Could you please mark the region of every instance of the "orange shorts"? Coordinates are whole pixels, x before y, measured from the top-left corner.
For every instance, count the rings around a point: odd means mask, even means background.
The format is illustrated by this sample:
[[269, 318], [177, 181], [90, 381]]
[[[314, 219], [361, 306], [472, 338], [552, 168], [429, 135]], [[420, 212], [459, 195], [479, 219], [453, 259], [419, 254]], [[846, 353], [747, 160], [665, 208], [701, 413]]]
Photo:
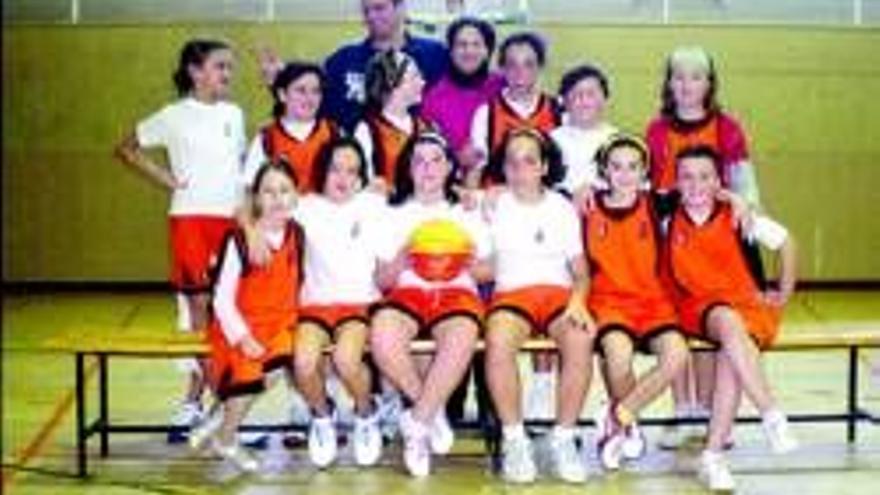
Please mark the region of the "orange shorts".
[[709, 311], [719, 306], [729, 306], [742, 317], [748, 333], [762, 350], [771, 347], [778, 333], [782, 313], [780, 309], [772, 307], [756, 297], [751, 299], [729, 301], [719, 297], [708, 297], [692, 297], [684, 298], [679, 302], [678, 311], [683, 328], [688, 335], [708, 339], [706, 335], [706, 321]]
[[478, 295], [468, 289], [452, 288], [425, 290], [421, 288], [395, 288], [388, 293], [383, 301], [373, 305], [370, 311], [371, 316], [383, 309], [388, 308], [399, 310], [416, 320], [420, 327], [419, 338], [430, 338], [430, 330], [439, 323], [446, 319], [457, 316], [462, 316], [472, 319], [481, 329], [484, 306]]
[[172, 256], [170, 282], [176, 290], [189, 293], [209, 291], [211, 285], [210, 270], [218, 258], [227, 234], [236, 226], [232, 218], [213, 216], [186, 215], [169, 217], [169, 238]]
[[533, 335], [543, 335], [547, 333], [549, 325], [564, 312], [571, 296], [571, 288], [547, 285], [536, 285], [510, 291], [499, 292], [495, 294], [489, 311], [489, 315], [497, 311], [510, 311], [526, 319], [531, 325]]
[[292, 362], [293, 334], [290, 329], [284, 328], [271, 332], [254, 333], [261, 345], [265, 346], [266, 352], [262, 358], [254, 360], [245, 356], [240, 347], [230, 345], [223, 334], [218, 322], [214, 320], [208, 328], [207, 337], [211, 349], [207, 367], [209, 380], [220, 400], [224, 400], [228, 398], [259, 393], [266, 389], [264, 379], [267, 372], [283, 367], [290, 367]]
[[587, 306], [597, 325], [599, 340], [604, 334], [614, 330], [621, 330], [630, 336], [640, 348], [644, 347], [650, 339], [659, 334], [671, 330], [678, 330], [679, 324], [676, 310], [671, 301], [661, 298], [652, 299], [640, 298], [631, 298], [614, 295], [598, 295], [591, 293], [587, 299]]
[[310, 323], [315, 324], [330, 333], [346, 323], [353, 321], [359, 321], [369, 326], [369, 316], [368, 311], [369, 305], [365, 304], [332, 304], [328, 305], [306, 305], [300, 308], [299, 315], [299, 323]]

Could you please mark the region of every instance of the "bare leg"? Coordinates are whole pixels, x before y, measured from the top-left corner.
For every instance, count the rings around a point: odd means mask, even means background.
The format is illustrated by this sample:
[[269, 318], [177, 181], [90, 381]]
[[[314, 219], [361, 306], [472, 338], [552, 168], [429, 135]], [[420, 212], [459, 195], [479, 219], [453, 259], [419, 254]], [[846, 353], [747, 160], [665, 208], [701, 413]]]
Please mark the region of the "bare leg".
[[527, 337], [529, 330], [529, 323], [514, 313], [507, 311], [497, 311], [490, 316], [487, 323], [485, 361], [486, 381], [500, 421], [502, 425], [510, 425], [522, 422], [521, 399], [521, 383], [516, 360], [518, 350]]
[[616, 402], [626, 397], [635, 386], [636, 380], [632, 368], [634, 350], [632, 340], [621, 330], [615, 330], [607, 333], [602, 337], [600, 345], [602, 346], [604, 357], [602, 361], [606, 386], [610, 399]]
[[340, 379], [353, 399], [355, 406], [355, 411], [362, 416], [369, 413], [372, 408], [370, 397], [371, 378], [369, 369], [363, 361], [363, 355], [366, 344], [368, 329], [367, 325], [358, 321], [352, 321], [342, 325], [336, 330], [337, 334], [336, 345], [333, 356], [333, 361]]
[[436, 351], [422, 386], [422, 392], [413, 408], [413, 416], [416, 420], [426, 424], [430, 423], [437, 412], [443, 408], [449, 397], [461, 381], [465, 374], [472, 358], [479, 331], [477, 324], [472, 319], [462, 316], [456, 316], [448, 319], [435, 326], [432, 333], [436, 344]]
[[387, 308], [381, 310], [373, 317], [369, 339], [373, 358], [378, 368], [390, 383], [399, 390], [412, 402], [417, 401], [422, 392], [422, 380], [418, 372], [416, 364], [410, 351], [410, 344], [418, 332], [418, 324], [410, 317], [394, 309]]
[[294, 373], [298, 390], [315, 414], [322, 417], [331, 414], [325, 391], [325, 385], [323, 349], [329, 341], [329, 337], [323, 328], [313, 323], [303, 323], [298, 326], [294, 347]]
[[593, 335], [558, 319], [549, 327], [549, 334], [556, 342], [561, 357], [560, 372], [557, 399], [557, 425], [568, 427], [576, 424], [589, 388], [593, 365]]

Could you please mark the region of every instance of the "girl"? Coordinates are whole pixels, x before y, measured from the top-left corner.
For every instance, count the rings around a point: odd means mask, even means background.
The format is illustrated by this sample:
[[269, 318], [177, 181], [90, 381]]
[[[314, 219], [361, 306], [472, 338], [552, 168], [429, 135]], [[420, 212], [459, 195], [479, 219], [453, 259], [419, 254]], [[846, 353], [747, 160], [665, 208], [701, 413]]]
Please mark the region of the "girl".
[[[778, 407], [760, 365], [760, 351], [769, 347], [776, 337], [782, 309], [795, 288], [795, 252], [793, 242], [784, 227], [763, 215], [755, 215], [748, 223], [747, 232], [736, 231], [733, 209], [715, 199], [721, 184], [722, 159], [711, 147], [700, 146], [680, 152], [677, 162], [677, 189], [681, 195], [681, 204], [672, 215], [666, 242], [673, 282], [677, 290], [678, 311], [685, 330], [717, 344], [709, 438], [700, 460], [700, 478], [713, 490], [734, 490], [734, 480], [724, 459], [723, 448], [731, 433], [742, 390], [761, 413], [763, 429], [774, 453], [786, 453], [796, 448], [797, 442], [789, 431], [786, 417]], [[748, 258], [744, 243], [748, 238], [778, 252], [781, 264], [778, 290], [768, 290], [752, 269], [755, 265]]]
[[251, 179], [260, 165], [268, 161], [275, 162], [282, 160], [291, 168], [296, 178], [300, 194], [314, 190], [314, 172], [317, 166], [316, 158], [323, 147], [339, 134], [336, 125], [328, 119], [318, 117], [318, 112], [321, 106], [324, 83], [323, 71], [315, 64], [299, 62], [287, 63], [277, 75], [272, 85], [272, 93], [274, 98], [273, 121], [262, 128], [252, 142], [245, 163], [245, 172], [247, 179]]
[[249, 264], [244, 233], [239, 229], [229, 236], [223, 249], [213, 300], [214, 317], [208, 329], [207, 338], [211, 349], [208, 370], [210, 381], [221, 404], [214, 416], [192, 431], [190, 445], [197, 450], [216, 435], [215, 450], [220, 456], [232, 462], [243, 471], [252, 472], [258, 470], [259, 463], [237, 443], [237, 431], [258, 394], [266, 388], [265, 378], [267, 373], [277, 368], [289, 367], [292, 358], [293, 332], [297, 320], [298, 294], [301, 280], [300, 265], [303, 238], [301, 228], [288, 217], [295, 198], [295, 181], [290, 170], [282, 165], [273, 164], [262, 167], [255, 176], [251, 209], [254, 226], [264, 236], [272, 251], [269, 261], [263, 267]]
[[[709, 146], [722, 157], [721, 184], [755, 207], [760, 205], [760, 197], [755, 172], [750, 160], [746, 136], [736, 118], [722, 110], [718, 98], [718, 75], [712, 58], [702, 47], [679, 47], [667, 58], [661, 94], [661, 113], [649, 123], [646, 133], [651, 159], [651, 184], [655, 191], [662, 194], [673, 190], [676, 178], [676, 156], [684, 148], [699, 145]], [[706, 417], [712, 392], [708, 385], [712, 371], [712, 356], [705, 353], [697, 353], [682, 375], [674, 381], [672, 390], [676, 406], [676, 415], [680, 417]], [[692, 427], [679, 428], [674, 426], [665, 429], [660, 443], [663, 448], [677, 448], [694, 432]]]
[[468, 172], [469, 186], [475, 187], [479, 180], [482, 169], [498, 151], [506, 134], [513, 129], [524, 127], [535, 128], [547, 134], [560, 124], [560, 115], [554, 98], [542, 92], [540, 88], [540, 74], [546, 63], [546, 47], [542, 39], [535, 33], [524, 32], [509, 36], [502, 44], [499, 53], [499, 64], [502, 69], [506, 85], [499, 95], [476, 110], [471, 128], [471, 142], [479, 157], [476, 168]]
[[676, 184], [676, 156], [683, 148], [706, 144], [722, 157], [721, 176], [722, 185], [752, 204], [760, 205], [760, 196], [754, 168], [750, 161], [747, 139], [737, 119], [722, 110], [718, 100], [718, 77], [712, 57], [702, 47], [680, 47], [673, 51], [666, 61], [665, 76], [661, 93], [661, 106], [660, 115], [650, 122], [646, 131], [647, 141], [651, 155], [651, 181], [654, 188], [660, 193], [670, 191]]
[[[153, 182], [171, 192], [171, 204], [169, 214], [169, 238], [171, 249], [171, 284], [178, 293], [178, 312], [185, 318], [179, 318], [181, 331], [198, 331], [203, 329], [207, 322], [209, 281], [208, 271], [210, 263], [219, 253], [223, 238], [234, 225], [233, 214], [240, 200], [240, 172], [245, 143], [244, 118], [239, 107], [227, 101], [233, 68], [233, 55], [229, 45], [222, 41], [196, 39], [186, 43], [180, 53], [178, 66], [173, 76], [179, 99], [138, 123], [135, 129], [117, 146], [117, 155], [122, 162], [135, 168]], [[185, 366], [189, 372], [189, 386], [184, 400], [172, 419], [172, 425], [187, 429], [197, 422], [201, 415], [201, 399], [204, 383], [200, 366], [196, 361], [187, 361]], [[144, 148], [164, 147], [170, 167], [161, 166], [145, 153]], [[169, 441], [180, 441], [180, 429], [174, 429], [169, 435]]]
[[384, 210], [384, 197], [361, 191], [367, 182], [366, 163], [362, 150], [356, 141], [350, 138], [340, 138], [328, 144], [320, 155], [315, 183], [322, 194], [305, 196], [298, 204], [295, 214], [306, 234], [304, 271], [305, 275], [301, 296], [302, 305], [295, 347], [295, 370], [297, 386], [312, 410], [312, 420], [308, 443], [311, 460], [317, 466], [326, 467], [336, 458], [337, 437], [330, 404], [325, 393], [323, 348], [331, 341], [335, 343], [332, 362], [339, 378], [354, 401], [355, 413], [353, 436], [353, 449], [357, 465], [375, 465], [381, 454], [382, 441], [370, 392], [370, 371], [362, 359], [368, 335], [367, 306], [376, 301], [380, 295], [373, 278], [376, 262], [376, 231], [379, 219]]
[[549, 133], [551, 137], [561, 150], [563, 163], [566, 167], [566, 174], [560, 185], [562, 190], [577, 198], [583, 198], [589, 190], [598, 188], [601, 184], [595, 159], [598, 150], [617, 129], [605, 120], [605, 110], [610, 94], [608, 78], [598, 66], [586, 64], [571, 69], [562, 76], [558, 93], [564, 104], [564, 115], [563, 124]]
[[[467, 212], [457, 204], [454, 192], [456, 165], [451, 149], [439, 134], [428, 132], [419, 134], [409, 143], [400, 160], [392, 204], [397, 205], [389, 211], [384, 238], [387, 242], [381, 252], [378, 273], [380, 284], [387, 292], [386, 298], [372, 309], [370, 347], [374, 360], [383, 374], [403, 394], [408, 407], [401, 416], [400, 427], [404, 441], [404, 463], [411, 475], [419, 477], [428, 475], [431, 468], [431, 453], [446, 453], [451, 449], [454, 438], [443, 409], [447, 400], [464, 376], [472, 356], [481, 324], [483, 307], [477, 292], [476, 280], [487, 275], [485, 261], [489, 255], [490, 243], [487, 230], [478, 212]], [[421, 374], [410, 351], [410, 342], [417, 338], [432, 338], [436, 343], [436, 351], [430, 364]]]
[[494, 269], [496, 292], [487, 317], [486, 352], [487, 383], [502, 427], [502, 473], [505, 479], [514, 482], [532, 482], [536, 475], [530, 441], [526, 433], [520, 408], [520, 382], [516, 359], [519, 348], [530, 335], [547, 335], [556, 341], [561, 357], [556, 422], [550, 434], [555, 475], [566, 481], [579, 483], [586, 480], [587, 472], [575, 440], [575, 425], [587, 394], [592, 368], [592, 354], [595, 326], [585, 306], [587, 269], [583, 253], [580, 224], [576, 211], [565, 197], [548, 189], [563, 175], [561, 165], [550, 141], [533, 129], [513, 130], [503, 142], [505, 179], [508, 190], [500, 194], [491, 221], [491, 232], [495, 250]]
[[[634, 460], [645, 452], [645, 443], [636, 423], [637, 414], [658, 396], [686, 364], [688, 349], [679, 327], [675, 307], [667, 292], [665, 280], [661, 278], [661, 258], [656, 210], [658, 204], [642, 189], [647, 177], [648, 151], [640, 139], [623, 134], [612, 136], [600, 149], [597, 155], [599, 177], [609, 185], [609, 191], [596, 195], [593, 208], [588, 211], [585, 221], [586, 251], [593, 272], [587, 304], [598, 326], [598, 341], [603, 357], [602, 365], [611, 402], [599, 410], [596, 420], [600, 459], [605, 469], [618, 469], [621, 457]], [[635, 349], [658, 355], [658, 364], [637, 380], [631, 371]]]
[[449, 62], [447, 73], [425, 93], [421, 116], [432, 124], [448, 139], [464, 169], [471, 169], [481, 162], [470, 142], [471, 126], [474, 114], [479, 106], [487, 103], [499, 94], [504, 84], [504, 77], [490, 70], [489, 66], [495, 47], [496, 36], [493, 27], [486, 21], [471, 17], [460, 17], [447, 28], [446, 38], [449, 49]]
[[388, 193], [396, 181], [395, 176], [398, 160], [410, 137], [417, 134], [426, 128], [426, 124], [412, 113], [415, 106], [421, 102], [422, 94], [425, 84], [417, 65], [409, 55], [397, 50], [389, 50], [375, 54], [366, 69], [367, 109], [365, 119], [356, 127], [354, 135], [362, 147], [368, 160], [371, 189]]

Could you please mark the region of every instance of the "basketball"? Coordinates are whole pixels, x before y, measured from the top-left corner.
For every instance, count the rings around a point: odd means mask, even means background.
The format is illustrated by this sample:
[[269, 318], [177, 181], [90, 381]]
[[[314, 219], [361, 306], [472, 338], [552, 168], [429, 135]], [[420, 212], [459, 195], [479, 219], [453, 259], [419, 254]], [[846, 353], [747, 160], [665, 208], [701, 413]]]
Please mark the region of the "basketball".
[[471, 258], [473, 253], [473, 244], [467, 232], [455, 222], [448, 220], [432, 220], [423, 223], [414, 230], [409, 239], [409, 258], [414, 271], [421, 277], [430, 281], [448, 281], [460, 274]]

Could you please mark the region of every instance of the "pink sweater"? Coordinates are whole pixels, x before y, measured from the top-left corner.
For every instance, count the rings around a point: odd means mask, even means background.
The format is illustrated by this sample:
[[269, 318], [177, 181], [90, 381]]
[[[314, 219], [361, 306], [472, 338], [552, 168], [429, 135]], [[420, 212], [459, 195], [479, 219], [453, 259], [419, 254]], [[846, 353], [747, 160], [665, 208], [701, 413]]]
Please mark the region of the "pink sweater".
[[498, 74], [492, 73], [480, 85], [473, 87], [463, 87], [455, 84], [448, 74], [444, 76], [426, 92], [422, 106], [422, 117], [436, 126], [441, 133], [448, 139], [453, 149], [459, 152], [470, 138], [470, 129], [473, 116], [479, 106], [486, 103], [493, 97], [499, 93], [504, 84], [503, 78]]

